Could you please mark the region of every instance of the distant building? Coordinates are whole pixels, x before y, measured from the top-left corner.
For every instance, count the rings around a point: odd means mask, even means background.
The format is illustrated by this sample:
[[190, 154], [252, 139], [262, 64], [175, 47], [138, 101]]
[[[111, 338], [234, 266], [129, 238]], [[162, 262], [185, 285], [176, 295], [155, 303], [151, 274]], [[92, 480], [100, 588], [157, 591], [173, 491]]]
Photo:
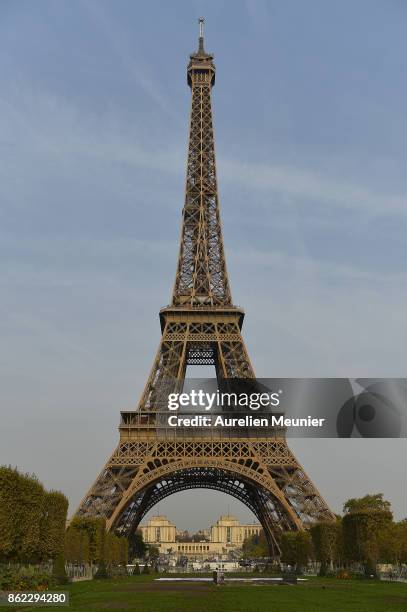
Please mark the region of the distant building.
[[209, 530], [202, 530], [203, 537], [208, 537], [210, 541], [176, 541], [176, 537], [186, 533], [177, 530], [175, 525], [165, 516], [153, 516], [146, 525], [139, 525], [144, 541], [148, 544], [157, 545], [161, 554], [169, 553], [175, 554], [179, 557], [184, 556], [190, 559], [202, 560], [217, 558], [225, 558], [242, 547], [245, 538], [261, 533], [261, 525], [257, 523], [249, 524], [241, 524], [233, 515], [223, 515], [218, 520]]
[[233, 515], [224, 515], [219, 518], [215, 525], [211, 526], [210, 531], [210, 542], [218, 542], [227, 545], [232, 545], [240, 548], [246, 538], [259, 534], [262, 528], [260, 524], [256, 523], [250, 524], [241, 524]]
[[168, 518], [161, 515], [151, 517], [147, 524], [139, 526], [145, 543], [155, 545], [158, 547], [161, 554], [169, 552], [174, 552], [175, 550], [176, 526], [170, 522]]

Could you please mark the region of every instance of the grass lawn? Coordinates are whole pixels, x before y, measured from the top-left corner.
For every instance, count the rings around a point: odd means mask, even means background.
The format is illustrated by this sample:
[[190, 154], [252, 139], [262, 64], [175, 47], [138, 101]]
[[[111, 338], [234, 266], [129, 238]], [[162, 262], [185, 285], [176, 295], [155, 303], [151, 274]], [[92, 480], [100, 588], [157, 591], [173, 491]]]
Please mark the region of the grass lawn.
[[[210, 583], [160, 583], [154, 581], [157, 574], [104, 580], [80, 582], [69, 585], [65, 590], [69, 590], [71, 601], [69, 608], [61, 608], [74, 612], [108, 610], [125, 610], [143, 612], [173, 611], [182, 612], [239, 612], [296, 611], [306, 612], [322, 611], [337, 612], [352, 611], [362, 612], [407, 611], [407, 583], [392, 583], [373, 581], [312, 578], [307, 582], [292, 586], [284, 585], [227, 584], [216, 586]], [[43, 607], [26, 607], [17, 609], [29, 610], [50, 609]]]

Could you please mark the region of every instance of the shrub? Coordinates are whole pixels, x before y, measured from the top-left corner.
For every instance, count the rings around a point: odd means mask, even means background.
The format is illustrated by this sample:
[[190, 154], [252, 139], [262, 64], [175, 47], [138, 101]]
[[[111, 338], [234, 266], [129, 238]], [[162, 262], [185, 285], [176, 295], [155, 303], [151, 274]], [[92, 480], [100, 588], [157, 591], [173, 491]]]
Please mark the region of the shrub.
[[31, 591], [41, 591], [51, 589], [56, 586], [56, 580], [51, 574], [41, 571], [36, 571], [32, 568], [10, 566], [0, 570], [0, 590], [11, 591], [22, 591], [26, 590]]
[[351, 576], [346, 570], [342, 569], [336, 572], [336, 578], [341, 579], [350, 579], [351, 577]]
[[105, 579], [109, 578], [109, 574], [106, 565], [104, 561], [101, 561], [99, 564], [98, 569], [94, 576], [94, 579]]
[[56, 582], [56, 583], [60, 585], [67, 584], [69, 580], [67, 574], [66, 574], [64, 558], [61, 552], [56, 558], [53, 564], [53, 568], [52, 575]]

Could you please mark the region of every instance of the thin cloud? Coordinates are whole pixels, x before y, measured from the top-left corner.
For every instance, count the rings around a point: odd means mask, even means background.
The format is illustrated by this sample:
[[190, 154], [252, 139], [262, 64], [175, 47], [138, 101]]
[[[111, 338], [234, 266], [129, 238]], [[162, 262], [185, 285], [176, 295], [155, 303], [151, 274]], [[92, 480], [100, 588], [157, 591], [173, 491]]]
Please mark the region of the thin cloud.
[[238, 160], [220, 159], [221, 174], [226, 180], [236, 182], [261, 191], [276, 191], [306, 202], [308, 208], [313, 201], [322, 202], [340, 208], [360, 211], [372, 216], [388, 214], [398, 214], [403, 216], [407, 214], [407, 195], [398, 196], [374, 193], [365, 187], [348, 182], [339, 181], [296, 167], [260, 164], [252, 164]]
[[159, 80], [154, 78], [151, 73], [151, 68], [137, 60], [129, 51], [126, 47], [125, 38], [123, 30], [119, 30], [119, 26], [115, 24], [113, 15], [107, 15], [105, 11], [100, 3], [84, 1], [83, 5], [101, 29], [108, 40], [110, 45], [121, 61], [124, 68], [136, 81], [139, 86], [166, 114], [174, 117], [176, 114], [172, 105], [165, 94], [161, 90], [159, 84]]
[[328, 278], [338, 280], [370, 283], [380, 285], [385, 284], [399, 286], [405, 286], [407, 283], [407, 275], [404, 273], [381, 273], [375, 269], [373, 270], [362, 269], [353, 265], [349, 266], [310, 257], [301, 257], [277, 250], [269, 250], [266, 252], [253, 249], [241, 249], [238, 251], [232, 251], [228, 254], [230, 260], [244, 266], [260, 268], [274, 268], [279, 271], [279, 276], [284, 277], [284, 274], [295, 271], [302, 275]]
[[[10, 92], [7, 99], [0, 99], [0, 127], [8, 142], [13, 143], [13, 157], [22, 154], [22, 163], [25, 158], [39, 153], [52, 162], [81, 157], [105, 163], [125, 164], [130, 167], [141, 168], [178, 175], [184, 175], [185, 150], [180, 144], [163, 150], [162, 143], [142, 142], [136, 127], [131, 130], [120, 121], [120, 108], [96, 120], [65, 100], [47, 92], [33, 91], [20, 83]], [[364, 186], [321, 174], [296, 166], [252, 163], [237, 159], [219, 158], [219, 170], [220, 182], [231, 183], [266, 194], [279, 194], [280, 198], [288, 198], [306, 206], [310, 217], [318, 213], [316, 206], [326, 205], [337, 209], [359, 212], [370, 217], [379, 217], [385, 215], [397, 215], [403, 218], [407, 213], [407, 194], [396, 195], [375, 192]], [[11, 158], [3, 151], [3, 171]], [[9, 177], [8, 184], [12, 173], [6, 171]], [[104, 126], [103, 130], [98, 129], [100, 125]], [[12, 171], [17, 168], [13, 164]]]

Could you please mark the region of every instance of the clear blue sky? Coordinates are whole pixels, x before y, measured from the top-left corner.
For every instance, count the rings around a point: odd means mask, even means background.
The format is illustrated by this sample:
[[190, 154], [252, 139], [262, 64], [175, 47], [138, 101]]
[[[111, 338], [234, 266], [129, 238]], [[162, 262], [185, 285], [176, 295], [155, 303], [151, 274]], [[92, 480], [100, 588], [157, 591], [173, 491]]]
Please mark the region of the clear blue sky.
[[[196, 48], [199, 15], [206, 18], [206, 48], [215, 54], [217, 73], [214, 101], [219, 183], [227, 258], [234, 301], [246, 309], [245, 337], [258, 376], [405, 376], [406, 325], [407, 135], [407, 3], [402, 0], [321, 0], [176, 2], [1, 0], [0, 7], [0, 381], [2, 414], [0, 460], [37, 473], [46, 485], [65, 490], [74, 508], [116, 445], [119, 410], [135, 407], [159, 341], [158, 308], [168, 303], [175, 272], [180, 217], [183, 200], [189, 97], [185, 73], [188, 54]], [[407, 495], [399, 486], [406, 454], [406, 441], [339, 441], [292, 442], [298, 456], [336, 512], [347, 497], [383, 490], [399, 517], [407, 515]], [[214, 521], [228, 502], [210, 492], [185, 493], [161, 506], [180, 527], [200, 528]], [[247, 516], [240, 506], [230, 500], [231, 511]]]

